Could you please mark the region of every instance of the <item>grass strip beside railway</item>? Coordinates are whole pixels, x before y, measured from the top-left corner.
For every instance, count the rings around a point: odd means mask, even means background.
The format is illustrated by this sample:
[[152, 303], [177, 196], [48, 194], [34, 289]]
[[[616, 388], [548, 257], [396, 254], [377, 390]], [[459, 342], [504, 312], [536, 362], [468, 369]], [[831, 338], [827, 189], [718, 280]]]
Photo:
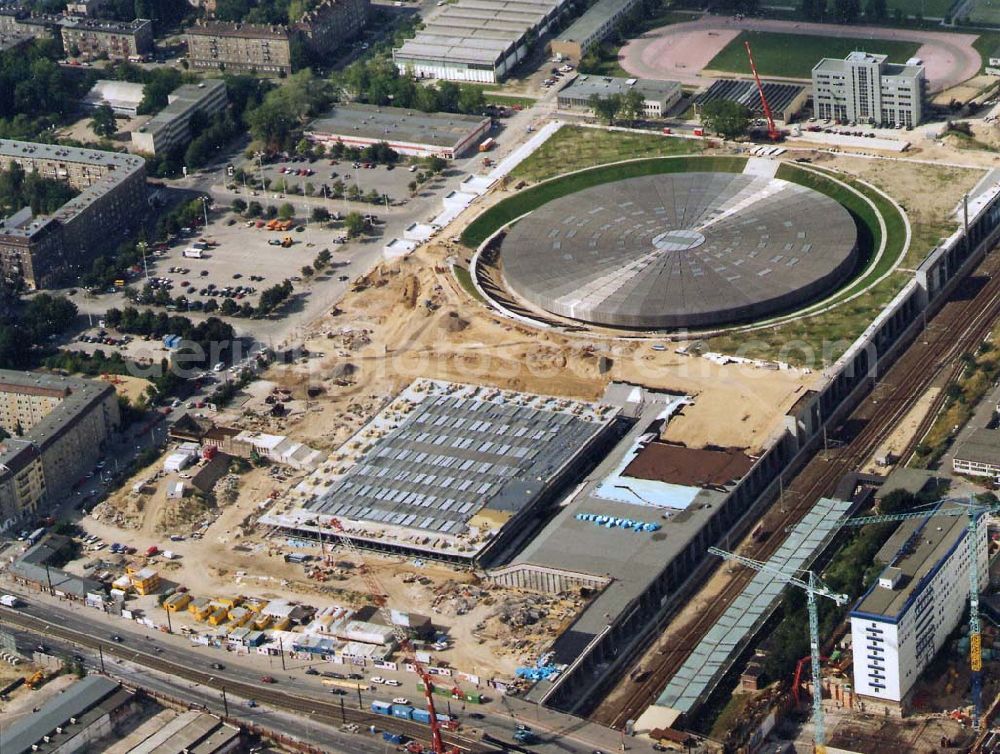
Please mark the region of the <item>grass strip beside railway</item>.
[[519, 192], [495, 205], [478, 216], [465, 230], [461, 236], [462, 243], [469, 248], [476, 248], [500, 228], [519, 217], [551, 201], [598, 185], [641, 176], [698, 171], [739, 173], [746, 163], [745, 158], [728, 157], [682, 156], [667, 158], [642, 159], [592, 168], [548, 180]]

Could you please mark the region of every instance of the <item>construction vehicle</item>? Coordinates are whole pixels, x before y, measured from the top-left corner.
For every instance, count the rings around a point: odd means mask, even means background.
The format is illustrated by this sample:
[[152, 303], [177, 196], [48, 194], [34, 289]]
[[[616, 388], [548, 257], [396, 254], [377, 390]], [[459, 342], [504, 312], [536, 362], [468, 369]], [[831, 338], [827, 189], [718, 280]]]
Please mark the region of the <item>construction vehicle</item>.
[[404, 665], [409, 664], [414, 667], [423, 684], [423, 690], [428, 712], [432, 746], [429, 754], [460, 754], [458, 747], [445, 748], [441, 731], [442, 727], [438, 719], [434, 699], [434, 686], [430, 675], [416, 656], [408, 634], [394, 622], [390, 611], [387, 606], [386, 592], [375, 574], [368, 566], [360, 550], [337, 518], [331, 518], [328, 523], [334, 530], [339, 540], [352, 554], [360, 565], [359, 572], [364, 580], [370, 595], [387, 625], [391, 627], [401, 649], [405, 654]]
[[287, 248], [291, 247], [293, 243], [293, 239], [289, 236], [285, 236], [281, 241], [281, 245], [283, 248]]
[[[872, 515], [843, 520], [841, 526], [861, 526], [872, 523], [901, 522], [907, 520], [924, 518], [929, 519], [933, 516], [968, 516], [966, 543], [969, 553], [969, 621], [971, 688], [973, 700], [972, 728], [979, 731], [982, 712], [982, 678], [981, 623], [979, 606], [980, 570], [976, 549], [980, 527], [979, 520], [983, 515], [995, 515], [1000, 513], [1000, 505], [986, 505], [979, 503], [970, 495], [968, 499], [958, 498], [945, 498], [906, 513]], [[955, 506], [942, 509], [944, 504], [952, 504]]]
[[44, 683], [46, 676], [42, 670], [37, 671], [25, 681], [26, 687], [30, 689], [35, 690]]
[[479, 152], [487, 152], [493, 149], [497, 143], [493, 137], [489, 137], [479, 144], [478, 149]]
[[730, 553], [715, 547], [709, 547], [709, 553], [746, 566], [767, 574], [806, 591], [810, 637], [810, 656], [813, 686], [814, 738], [816, 754], [826, 754], [824, 716], [822, 706], [822, 679], [820, 667], [819, 636], [819, 624], [817, 602], [817, 595], [833, 600], [838, 606], [845, 605], [849, 599], [848, 595], [836, 593], [826, 586], [813, 571], [801, 571], [807, 578], [802, 579], [788, 573], [773, 565]]
[[751, 46], [749, 40], [746, 40], [745, 47], [748, 55], [750, 67], [758, 90], [760, 99], [767, 123], [767, 134], [769, 139], [773, 142], [779, 141], [783, 138], [783, 134], [776, 128], [770, 107], [765, 95], [752, 55]]
[[268, 221], [266, 225], [267, 230], [272, 231], [278, 230], [280, 222], [276, 219], [271, 219], [273, 220]]

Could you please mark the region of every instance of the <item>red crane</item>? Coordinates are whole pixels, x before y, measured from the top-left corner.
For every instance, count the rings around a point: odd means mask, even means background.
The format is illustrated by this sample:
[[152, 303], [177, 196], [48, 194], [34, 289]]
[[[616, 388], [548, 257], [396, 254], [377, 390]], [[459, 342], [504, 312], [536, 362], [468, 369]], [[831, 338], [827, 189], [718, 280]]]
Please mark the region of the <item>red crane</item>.
[[441, 735], [441, 725], [438, 720], [433, 695], [434, 687], [429, 674], [421, 663], [417, 660], [407, 633], [393, 622], [390, 612], [386, 606], [386, 593], [378, 579], [368, 566], [360, 550], [347, 533], [338, 519], [332, 518], [329, 523], [336, 533], [340, 541], [347, 547], [360, 563], [359, 571], [373, 600], [377, 606], [387, 625], [391, 627], [400, 646], [407, 657], [404, 661], [411, 663], [422, 680], [430, 723], [433, 754], [460, 754], [457, 748], [446, 749]]
[[768, 135], [771, 140], [776, 142], [780, 140], [781, 136], [775, 125], [771, 110], [766, 98], [755, 64], [752, 54], [750, 42], [746, 40], [745, 45], [749, 60], [750, 65], [756, 84], [765, 116], [767, 121]]

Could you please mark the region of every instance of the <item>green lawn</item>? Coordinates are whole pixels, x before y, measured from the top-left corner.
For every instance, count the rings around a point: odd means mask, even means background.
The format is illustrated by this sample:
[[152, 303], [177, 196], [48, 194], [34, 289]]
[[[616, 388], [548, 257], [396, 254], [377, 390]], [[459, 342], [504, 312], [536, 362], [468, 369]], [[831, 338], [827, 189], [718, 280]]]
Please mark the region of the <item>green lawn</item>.
[[564, 126], [534, 153], [514, 169], [512, 178], [536, 182], [579, 169], [635, 158], [697, 153], [702, 150], [702, 142], [691, 139], [669, 138], [648, 134], [633, 134], [590, 128]]
[[615, 165], [605, 165], [539, 184], [521, 191], [491, 207], [474, 220], [461, 235], [461, 243], [470, 248], [476, 248], [499, 228], [520, 216], [550, 201], [597, 185], [639, 176], [692, 171], [741, 172], [747, 159], [736, 157], [717, 157], [683, 156], [672, 159], [650, 159]]
[[[989, 65], [988, 58], [1000, 49], [1000, 32], [986, 32], [980, 34], [973, 43], [973, 47], [978, 51], [981, 57], [984, 68]], [[997, 25], [1000, 25], [1000, 14], [998, 14]]]
[[486, 303], [473, 281], [470, 271], [466, 268], [458, 265], [453, 265], [452, 269], [456, 278], [465, 291], [475, 299], [482, 303]]
[[991, 26], [1000, 26], [1000, 0], [976, 0], [974, 8], [969, 17], [971, 22]]
[[750, 40], [758, 73], [762, 76], [772, 76], [808, 79], [815, 64], [823, 57], [843, 58], [850, 52], [859, 49], [888, 55], [890, 62], [904, 62], [915, 54], [920, 45], [915, 42], [873, 39], [869, 40], [764, 32], [742, 32], [708, 63], [707, 70], [747, 74], [751, 73], [744, 43]]

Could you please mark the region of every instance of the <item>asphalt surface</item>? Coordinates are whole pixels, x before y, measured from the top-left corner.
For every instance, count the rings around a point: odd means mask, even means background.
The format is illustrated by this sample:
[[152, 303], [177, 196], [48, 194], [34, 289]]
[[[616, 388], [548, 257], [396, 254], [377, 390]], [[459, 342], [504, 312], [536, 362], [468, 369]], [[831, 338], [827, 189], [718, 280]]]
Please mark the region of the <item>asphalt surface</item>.
[[[279, 658], [273, 658], [273, 670], [267, 672], [277, 683], [263, 684], [261, 670], [243, 665], [238, 656], [188, 643], [181, 637], [165, 635], [123, 620], [105, 626], [94, 609], [70, 603], [49, 604], [39, 595], [26, 595], [25, 604], [14, 610], [0, 606], [0, 625], [18, 630], [27, 653], [41, 640], [58, 654], [82, 654], [89, 669], [102, 670], [113, 677], [162, 693], [201, 704], [220, 714], [223, 710], [222, 689], [226, 689], [230, 715], [243, 720], [255, 722], [339, 752], [384, 751], [381, 730], [399, 732], [426, 743], [429, 739], [429, 728], [417, 722], [387, 718], [370, 712], [370, 702], [378, 698], [385, 702], [401, 694], [422, 707], [419, 697], [398, 687], [337, 696], [320, 684], [320, 676], [302, 675], [303, 661], [286, 660], [287, 670], [281, 670]], [[541, 754], [609, 752], [619, 733], [566, 716], [559, 716], [516, 699], [503, 698], [493, 706], [476, 707], [442, 697], [435, 699], [440, 713], [451, 712], [463, 726], [457, 733], [447, 733], [445, 738], [465, 752], [490, 752], [502, 750], [481, 740], [483, 730], [499, 740], [511, 741], [514, 730], [521, 721], [532, 726], [542, 740], [530, 749]], [[336, 727], [344, 720], [362, 725], [363, 735], [345, 734]], [[651, 752], [648, 742], [629, 739], [628, 751]], [[377, 730], [377, 741], [364, 729], [374, 724]], [[221, 662], [223, 669], [212, 668], [212, 662]], [[251, 707], [246, 703], [252, 699], [259, 706]]]

